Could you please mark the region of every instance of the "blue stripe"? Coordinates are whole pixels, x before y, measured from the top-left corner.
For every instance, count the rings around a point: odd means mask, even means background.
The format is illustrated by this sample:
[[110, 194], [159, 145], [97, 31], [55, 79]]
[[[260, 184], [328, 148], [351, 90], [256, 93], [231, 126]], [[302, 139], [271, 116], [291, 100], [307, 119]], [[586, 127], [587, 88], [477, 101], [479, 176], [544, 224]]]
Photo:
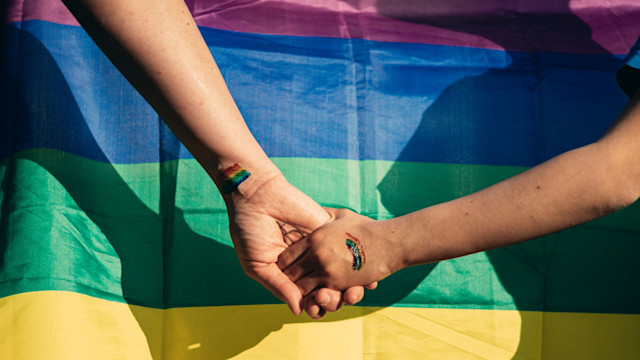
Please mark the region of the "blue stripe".
[[625, 64], [631, 67], [636, 68], [640, 68], [640, 38], [638, 38], [636, 42], [625, 59]]
[[[615, 72], [623, 60], [619, 56], [542, 53], [531, 54], [461, 47], [325, 38], [256, 35], [202, 28], [202, 32], [250, 128], [269, 156], [417, 161], [450, 163], [530, 166], [569, 149], [595, 140], [604, 132], [626, 100], [615, 82]], [[167, 158], [167, 131], [153, 111], [108, 61], [81, 28], [38, 21], [7, 25], [5, 58], [2, 95], [4, 114], [0, 127], [0, 158], [20, 150], [39, 147], [59, 149], [96, 160], [118, 163], [139, 163], [192, 157], [184, 148]]]

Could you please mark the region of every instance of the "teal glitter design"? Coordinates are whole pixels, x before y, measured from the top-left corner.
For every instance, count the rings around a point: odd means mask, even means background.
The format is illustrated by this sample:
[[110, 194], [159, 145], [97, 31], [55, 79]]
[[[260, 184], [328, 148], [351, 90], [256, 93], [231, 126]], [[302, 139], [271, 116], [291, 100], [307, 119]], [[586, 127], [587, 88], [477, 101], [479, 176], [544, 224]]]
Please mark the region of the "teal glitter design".
[[346, 243], [347, 247], [351, 250], [354, 257], [353, 265], [353, 269], [357, 271], [361, 269], [363, 263], [361, 250], [357, 244], [353, 241], [350, 239], [346, 239]]

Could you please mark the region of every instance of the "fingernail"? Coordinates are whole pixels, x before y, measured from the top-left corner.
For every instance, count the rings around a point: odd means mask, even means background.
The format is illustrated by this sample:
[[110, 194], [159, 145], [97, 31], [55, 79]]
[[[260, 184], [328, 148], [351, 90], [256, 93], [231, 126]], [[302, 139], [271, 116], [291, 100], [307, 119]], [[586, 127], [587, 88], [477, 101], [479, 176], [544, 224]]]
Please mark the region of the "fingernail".
[[320, 294], [317, 299], [318, 305], [323, 306], [327, 305], [329, 303], [330, 299], [330, 297], [326, 294]]
[[290, 310], [294, 316], [295, 315], [298, 316], [301, 312], [301, 310], [297, 309], [296, 310], [293, 306], [289, 306]]
[[350, 296], [347, 306], [348, 305], [352, 305], [358, 302], [358, 297], [354, 295]]
[[321, 309], [317, 306], [311, 306], [308, 312], [308, 315], [313, 318], [315, 317], [319, 314]]

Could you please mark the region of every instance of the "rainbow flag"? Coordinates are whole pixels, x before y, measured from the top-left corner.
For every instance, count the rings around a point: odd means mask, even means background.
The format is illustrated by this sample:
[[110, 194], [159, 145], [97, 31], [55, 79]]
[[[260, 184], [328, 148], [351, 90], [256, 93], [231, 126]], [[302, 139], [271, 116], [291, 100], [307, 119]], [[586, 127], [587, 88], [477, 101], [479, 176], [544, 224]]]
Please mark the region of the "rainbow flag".
[[[638, 204], [591, 223], [518, 245], [402, 271], [381, 282], [378, 290], [367, 292], [364, 301], [318, 321], [289, 314], [287, 307], [243, 273], [233, 251], [224, 204], [212, 182], [156, 114], [117, 71], [58, 0], [8, 0], [2, 37], [2, 80], [0, 136], [0, 358], [13, 359], [640, 359], [640, 208]], [[323, 205], [348, 208], [376, 219], [387, 219], [473, 192], [524, 170], [565, 151], [598, 140], [628, 100], [615, 82], [615, 72], [640, 33], [640, 3], [636, 0], [529, 0], [521, 1], [421, 0], [340, 0], [188, 1], [192, 12], [252, 132], [289, 181]]]

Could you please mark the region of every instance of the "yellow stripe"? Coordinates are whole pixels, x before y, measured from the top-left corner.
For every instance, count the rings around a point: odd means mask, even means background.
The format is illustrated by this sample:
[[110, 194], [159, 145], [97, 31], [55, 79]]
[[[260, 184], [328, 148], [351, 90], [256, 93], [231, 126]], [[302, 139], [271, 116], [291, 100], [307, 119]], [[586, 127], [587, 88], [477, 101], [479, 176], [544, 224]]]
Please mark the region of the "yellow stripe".
[[448, 359], [623, 359], [640, 358], [640, 315], [524, 312], [511, 311], [404, 308], [372, 308], [348, 307], [320, 322], [311, 321], [304, 316], [296, 317], [290, 314], [284, 305], [201, 307], [160, 310], [117, 303], [69, 292], [46, 291], [20, 294], [0, 299], [0, 354], [7, 359], [248, 359]]
[[12, 359], [120, 359], [124, 353], [126, 358], [150, 359], [146, 338], [132, 313], [130, 307], [125, 304], [112, 302], [74, 293], [49, 291], [19, 294], [0, 299], [0, 358]]
[[230, 174], [228, 174], [227, 179], [230, 180], [231, 180], [240, 173], [246, 170], [242, 168], [241, 168], [235, 171]]
[[223, 176], [226, 180], [230, 180], [232, 179], [240, 173], [244, 171], [246, 171], [247, 170], [241, 167], [237, 167], [239, 168], [230, 173], [223, 174]]

